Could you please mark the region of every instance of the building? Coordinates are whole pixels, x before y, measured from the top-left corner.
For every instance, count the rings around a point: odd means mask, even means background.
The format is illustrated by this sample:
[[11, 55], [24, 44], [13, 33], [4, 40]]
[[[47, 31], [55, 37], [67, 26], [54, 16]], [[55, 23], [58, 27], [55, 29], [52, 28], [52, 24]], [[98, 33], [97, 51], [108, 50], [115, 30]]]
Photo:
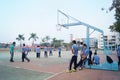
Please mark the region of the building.
[[73, 34], [70, 34], [70, 42], [74, 41], [73, 40]]
[[0, 43], [0, 48], [8, 48], [10, 44], [6, 43]]
[[[89, 40], [90, 44], [89, 42], [90, 47], [95, 47], [93, 48], [98, 47], [98, 39], [96, 38], [91, 38], [89, 39], [90, 41]], [[77, 38], [74, 40], [79, 41], [85, 43], [86, 43], [86, 38]]]
[[99, 35], [98, 42], [98, 48], [103, 49], [104, 45], [103, 44], [103, 40], [104, 38], [105, 47], [111, 49], [109, 48], [116, 49], [117, 45], [119, 45], [120, 43], [119, 39], [119, 35], [116, 33], [115, 33], [108, 35], [104, 35], [104, 37], [100, 36]]

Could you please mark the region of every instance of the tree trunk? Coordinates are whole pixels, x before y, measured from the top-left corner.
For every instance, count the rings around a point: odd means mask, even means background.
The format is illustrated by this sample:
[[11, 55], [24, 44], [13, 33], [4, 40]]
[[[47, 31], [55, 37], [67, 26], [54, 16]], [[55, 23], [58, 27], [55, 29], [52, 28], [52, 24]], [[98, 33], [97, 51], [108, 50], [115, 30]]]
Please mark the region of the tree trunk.
[[32, 42], [32, 46], [34, 46], [34, 39]]
[[20, 47], [22, 47], [22, 43], [20, 39]]

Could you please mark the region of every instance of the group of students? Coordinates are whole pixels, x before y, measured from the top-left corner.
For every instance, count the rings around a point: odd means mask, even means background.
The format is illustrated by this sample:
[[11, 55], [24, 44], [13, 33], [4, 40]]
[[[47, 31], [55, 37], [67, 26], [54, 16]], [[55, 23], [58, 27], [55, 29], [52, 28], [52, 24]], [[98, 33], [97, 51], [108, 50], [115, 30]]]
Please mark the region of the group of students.
[[[73, 55], [70, 61], [69, 67], [70, 68], [66, 71], [70, 73], [71, 72], [76, 72], [76, 70], [79, 66], [81, 70], [83, 66], [87, 60], [90, 59], [92, 61], [90, 58], [91, 58], [92, 54], [91, 50], [88, 49], [86, 44], [82, 44], [80, 56], [81, 56], [80, 60], [77, 64], [78, 49], [78, 45], [77, 45], [75, 40], [73, 40], [72, 43], [73, 43], [72, 48], [72, 53]], [[100, 59], [99, 56], [98, 57], [96, 51], [95, 54], [93, 57], [93, 61], [95, 64], [99, 64]], [[74, 62], [74, 69], [72, 69], [72, 65]], [[88, 57], [89, 55], [89, 58]]]
[[95, 50], [93, 58], [92, 57], [92, 51], [90, 47], [89, 50], [89, 56], [88, 61], [88, 65], [95, 64], [97, 65], [100, 64], [100, 58], [97, 54], [97, 50]]
[[[22, 49], [22, 61], [23, 63], [25, 59], [26, 60], [29, 62], [30, 62], [30, 59], [27, 57], [28, 53], [30, 50], [25, 44], [23, 44]], [[14, 50], [16, 43], [14, 41], [10, 46], [10, 56], [11, 54], [10, 58], [10, 62], [14, 62], [13, 58], [14, 54]], [[48, 50], [49, 52], [49, 56], [52, 56], [54, 54], [52, 52], [53, 48], [51, 47], [48, 48], [46, 45], [44, 48], [44, 57], [48, 57]], [[40, 46], [37, 46], [35, 49], [36, 54], [36, 58], [40, 58], [41, 49]], [[61, 47], [58, 47], [58, 55], [59, 53], [58, 57], [61, 57], [61, 49], [62, 51]]]
[[[45, 46], [44, 49], [44, 57], [46, 57], [47, 59], [48, 55], [48, 50], [49, 52], [49, 56], [53, 56], [53, 52], [52, 54], [53, 49], [54, 48], [50, 47]], [[35, 49], [36, 53], [36, 58], [40, 58], [41, 49], [40, 46], [37, 46], [36, 51]], [[61, 52], [62, 48], [60, 47], [58, 47], [58, 55], [59, 53], [58, 57], [61, 57]]]
[[[92, 60], [91, 56], [92, 58], [92, 52], [90, 48], [88, 49], [86, 44], [82, 44], [80, 56], [81, 56], [80, 60], [77, 64], [78, 49], [78, 45], [77, 45], [75, 40], [73, 40], [72, 44], [73, 42], [72, 49], [72, 53], [73, 55], [70, 61], [69, 68], [67, 71], [68, 72], [76, 72], [76, 70], [79, 66], [81, 70], [82, 68], [82, 67], [88, 59], [88, 63], [90, 60], [90, 64], [93, 63], [91, 64], [96, 64], [96, 65], [100, 63], [100, 57], [98, 56], [96, 50], [95, 52]], [[24, 45], [26, 44], [23, 44], [22, 51], [22, 62], [24, 62], [25, 58], [29, 63], [30, 61], [31, 60], [27, 57], [29, 50], [29, 48]], [[10, 62], [14, 62], [13, 58], [14, 54], [14, 49], [16, 44], [14, 41], [10, 46], [10, 56], [11, 54], [10, 58]], [[120, 64], [120, 45], [118, 45], [118, 47], [116, 51], [117, 51], [118, 63], [119, 66]], [[36, 57], [39, 58], [40, 58], [40, 46], [37, 46], [36, 51]], [[44, 47], [44, 56], [47, 57], [48, 57], [47, 53], [48, 49], [47, 47]], [[60, 46], [58, 49], [59, 56], [57, 57], [61, 57], [61, 50], [62, 50]], [[52, 52], [52, 48], [49, 48], [50, 54], [48, 55], [53, 55]], [[72, 71], [72, 65], [74, 62], [74, 68]], [[89, 54], [89, 58], [88, 56]]]
[[[24, 62], [25, 58], [29, 63], [30, 61], [31, 60], [27, 57], [29, 50], [29, 48], [24, 45], [26, 44], [23, 44], [22, 51], [22, 62]], [[10, 46], [10, 53], [11, 57], [10, 58], [10, 62], [14, 62], [13, 58], [14, 56], [14, 50], [16, 43], [14, 41]]]

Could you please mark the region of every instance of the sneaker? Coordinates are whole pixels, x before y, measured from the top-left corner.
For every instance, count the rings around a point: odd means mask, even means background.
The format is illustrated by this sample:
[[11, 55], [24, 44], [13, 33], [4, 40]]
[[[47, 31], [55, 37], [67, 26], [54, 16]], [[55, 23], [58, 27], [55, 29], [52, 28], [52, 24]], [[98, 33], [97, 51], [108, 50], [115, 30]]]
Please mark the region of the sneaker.
[[66, 70], [67, 73], [71, 73], [73, 71], [71, 70]]
[[73, 68], [72, 72], [76, 72], [75, 68], [74, 70]]
[[81, 66], [79, 69], [80, 70], [82, 70]]
[[30, 60], [27, 61], [30, 62]]
[[10, 60], [10, 62], [14, 62], [14, 60]]

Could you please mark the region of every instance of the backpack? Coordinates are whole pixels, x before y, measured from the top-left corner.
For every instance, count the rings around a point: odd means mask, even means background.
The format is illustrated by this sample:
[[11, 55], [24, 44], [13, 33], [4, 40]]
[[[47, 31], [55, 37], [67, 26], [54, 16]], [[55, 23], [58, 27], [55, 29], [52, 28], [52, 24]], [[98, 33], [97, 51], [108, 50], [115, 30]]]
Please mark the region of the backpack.
[[107, 55], [106, 58], [107, 58], [107, 62], [111, 64], [112, 62], [113, 64], [113, 61], [111, 57]]

